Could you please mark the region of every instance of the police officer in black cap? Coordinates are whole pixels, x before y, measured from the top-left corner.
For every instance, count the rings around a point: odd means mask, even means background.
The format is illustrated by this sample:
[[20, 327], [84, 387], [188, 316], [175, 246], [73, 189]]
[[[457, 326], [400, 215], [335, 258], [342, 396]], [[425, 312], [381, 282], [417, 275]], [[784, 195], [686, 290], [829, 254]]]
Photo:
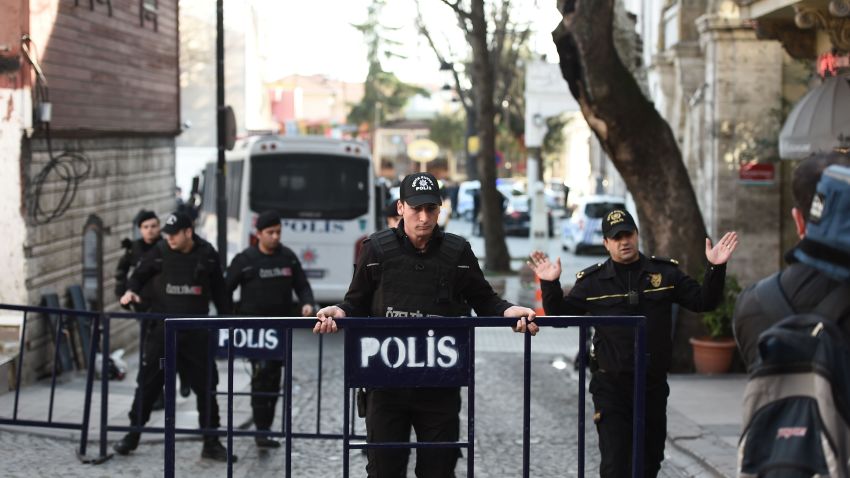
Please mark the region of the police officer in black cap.
[[[579, 272], [574, 286], [565, 298], [559, 280], [561, 272], [560, 257], [553, 263], [541, 251], [531, 253], [529, 264], [540, 279], [545, 313], [550, 315], [643, 316], [647, 317], [647, 344], [648, 358], [646, 386], [644, 477], [656, 477], [663, 459], [666, 434], [666, 406], [669, 389], [666, 379], [672, 352], [672, 304], [677, 303], [695, 312], [712, 310], [721, 302], [725, 277], [725, 265], [738, 243], [736, 232], [726, 233], [715, 247], [707, 238], [705, 252], [708, 262], [702, 286], [679, 269], [676, 260], [643, 255], [638, 249], [638, 231], [632, 216], [625, 210], [612, 210], [602, 219], [603, 243], [610, 255], [609, 259]], [[590, 366], [593, 373], [589, 389], [593, 396], [601, 457], [600, 472], [601, 477], [617, 477], [630, 476], [631, 464], [634, 361], [633, 330], [628, 327], [596, 326], [593, 334]]]
[[[226, 278], [227, 290], [230, 295], [239, 287], [241, 296], [237, 309], [238, 314], [256, 316], [291, 316], [293, 311], [292, 293], [295, 292], [301, 305], [298, 312], [304, 317], [314, 314], [312, 290], [300, 262], [294, 252], [280, 243], [281, 233], [281, 219], [277, 211], [266, 211], [259, 215], [256, 222], [257, 244], [248, 248], [236, 255], [228, 268]], [[252, 392], [280, 393], [282, 360], [252, 360], [252, 375], [251, 386]], [[258, 431], [269, 431], [273, 421], [277, 396], [270, 396], [252, 396], [251, 401], [254, 422]], [[280, 446], [280, 442], [264, 436], [256, 436], [255, 441], [258, 447], [276, 448]]]
[[[336, 318], [373, 316], [386, 317], [388, 311], [452, 317], [468, 315], [470, 306], [480, 315], [513, 317], [519, 319], [514, 327], [516, 331], [537, 333], [537, 325], [531, 322], [536, 315], [532, 309], [513, 305], [499, 298], [485, 279], [469, 243], [460, 236], [443, 232], [437, 224], [441, 202], [437, 180], [430, 173], [417, 173], [406, 176], [402, 183], [397, 209], [402, 218], [396, 228], [379, 231], [365, 241], [356, 265], [355, 274], [343, 303], [321, 309], [317, 315], [319, 321], [314, 328], [315, 333], [337, 332]], [[460, 389], [456, 388], [392, 388], [368, 390], [366, 400], [366, 418], [367, 440], [371, 442], [408, 442], [412, 426], [419, 441], [457, 441], [459, 434]], [[417, 452], [416, 476], [421, 477], [453, 477], [458, 454], [456, 449], [419, 448]], [[369, 449], [367, 471], [369, 477], [397, 477], [406, 475], [409, 449]]]
[[[227, 293], [217, 252], [211, 244], [195, 235], [191, 219], [183, 213], [176, 212], [169, 215], [162, 230], [166, 241], [161, 241], [144, 256], [129, 279], [127, 290], [120, 301], [123, 306], [141, 301], [139, 294], [148, 283], [152, 283], [151, 312], [175, 315], [204, 315], [208, 313], [209, 301], [213, 301], [219, 314], [229, 314], [232, 308], [231, 299]], [[177, 365], [190, 379], [190, 387], [196, 393], [200, 427], [205, 428], [216, 428], [220, 426], [219, 411], [216, 396], [208, 397], [218, 383], [218, 373], [210, 351], [207, 330], [182, 331], [177, 338]], [[165, 373], [160, 369], [160, 359], [164, 357], [164, 321], [154, 321], [148, 328], [142, 364], [138, 373], [136, 393], [129, 416], [131, 425], [142, 426], [148, 421], [153, 403], [163, 386]], [[201, 457], [225, 462], [228, 454], [216, 435], [205, 435]], [[112, 447], [123, 456], [138, 447], [140, 432], [130, 432]], [[212, 373], [207, 372], [212, 366]], [[207, 380], [212, 375], [212, 382]]]

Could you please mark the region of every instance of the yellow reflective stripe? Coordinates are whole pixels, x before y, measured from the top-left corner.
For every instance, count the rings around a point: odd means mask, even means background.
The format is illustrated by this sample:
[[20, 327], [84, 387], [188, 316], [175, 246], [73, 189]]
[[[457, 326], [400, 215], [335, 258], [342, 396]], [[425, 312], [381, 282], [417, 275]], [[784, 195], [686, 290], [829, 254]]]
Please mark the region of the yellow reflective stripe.
[[588, 300], [586, 301], [598, 300], [607, 298], [622, 297], [628, 297], [628, 294], [614, 294], [610, 295], [607, 295], [595, 297], [589, 297], [584, 300]]
[[667, 290], [672, 289], [676, 286], [666, 286], [668, 287], [664, 287], [653, 289], [649, 289], [642, 291], [645, 292], [653, 292]]

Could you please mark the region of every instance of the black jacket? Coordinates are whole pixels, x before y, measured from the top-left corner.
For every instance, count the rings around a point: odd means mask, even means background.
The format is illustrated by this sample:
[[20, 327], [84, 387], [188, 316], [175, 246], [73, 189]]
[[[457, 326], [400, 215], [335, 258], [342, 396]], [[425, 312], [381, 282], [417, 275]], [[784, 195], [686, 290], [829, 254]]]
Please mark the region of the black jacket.
[[[812, 267], [797, 261], [790, 250], [785, 256], [786, 262], [790, 264], [786, 269], [770, 277], [779, 275], [783, 293], [796, 313], [805, 313], [813, 311], [819, 304], [839, 283]], [[758, 339], [760, 334], [780, 319], [771, 317], [764, 313], [756, 297], [754, 283], [740, 293], [736, 303], [733, 320], [733, 326], [736, 340], [748, 369], [752, 368], [758, 356]], [[845, 320], [842, 324], [846, 333], [850, 336], [850, 320]]]
[[[467, 241], [457, 264], [470, 268], [455, 286], [464, 300], [472, 307], [479, 316], [501, 316], [512, 304], [499, 298], [485, 278], [468, 242]], [[369, 273], [366, 266], [379, 261], [378, 255], [371, 244], [371, 240], [365, 240], [358, 258], [353, 279], [342, 303], [337, 305], [350, 317], [366, 317], [371, 315], [371, 309], [377, 285]], [[439, 251], [439, 246], [445, 235], [437, 225], [424, 254], [417, 251], [403, 231], [404, 226], [403, 219], [395, 230], [396, 239], [401, 243], [404, 254], [415, 255], [421, 254], [424, 259], [433, 258]]]
[[[703, 286], [685, 274], [673, 260], [645, 256], [640, 254], [639, 283], [631, 288], [638, 293], [638, 304], [629, 306], [628, 287], [619, 280], [611, 259], [579, 272], [574, 286], [565, 298], [559, 281], [541, 281], [544, 308], [547, 315], [647, 316], [648, 369], [650, 376], [663, 377], [669, 369], [672, 351], [672, 304], [677, 303], [692, 311], [701, 312], [715, 308], [722, 299], [725, 276], [725, 265], [715, 266], [709, 265], [706, 269]], [[601, 369], [612, 372], [628, 372], [634, 369], [634, 333], [631, 327], [600, 326], [595, 328], [593, 340], [595, 365]]]
[[[198, 261], [203, 263], [203, 270], [208, 276], [204, 278], [208, 281], [210, 291], [210, 300], [215, 304], [218, 315], [232, 314], [232, 299], [227, 292], [217, 252], [211, 244], [198, 236], [193, 236], [194, 245], [187, 255], [198, 255]], [[127, 289], [137, 293], [147, 284], [154, 280], [156, 276], [162, 272], [163, 255], [161, 247], [154, 247], [147, 253], [143, 257], [128, 280]], [[164, 304], [158, 303], [154, 298], [153, 310], [157, 312], [169, 312]], [[191, 312], [198, 314], [206, 314], [209, 310], [200, 310]]]
[[[238, 313], [253, 314], [268, 314], [285, 316], [291, 313], [293, 290], [302, 304], [314, 304], [314, 299], [312, 290], [299, 260], [294, 252], [281, 244], [272, 254], [268, 255], [261, 252], [257, 246], [252, 246], [236, 255], [227, 269], [226, 284], [228, 295], [232, 296], [236, 288], [241, 286], [241, 302]], [[273, 277], [263, 277], [263, 267], [278, 269], [283, 272]], [[254, 294], [246, 294], [246, 287], [251, 287]]]
[[[136, 239], [125, 246], [125, 252], [119, 260], [115, 273], [115, 295], [119, 298], [127, 291], [127, 282], [130, 269], [135, 267], [144, 255], [156, 245], [162, 239], [158, 237], [153, 243], [149, 244], [142, 239]], [[149, 295], [142, 291], [142, 297], [149, 301]], [[130, 242], [126, 238], [124, 241]]]

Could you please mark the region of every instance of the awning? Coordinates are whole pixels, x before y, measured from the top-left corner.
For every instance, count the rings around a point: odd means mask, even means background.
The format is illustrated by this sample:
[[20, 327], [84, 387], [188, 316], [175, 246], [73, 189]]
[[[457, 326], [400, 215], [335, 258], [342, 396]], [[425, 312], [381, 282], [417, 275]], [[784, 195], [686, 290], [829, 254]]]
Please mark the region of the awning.
[[779, 138], [779, 154], [782, 159], [800, 159], [816, 152], [829, 152], [838, 147], [850, 147], [850, 79], [846, 75], [827, 78], [823, 84], [811, 90], [795, 105], [782, 128]]

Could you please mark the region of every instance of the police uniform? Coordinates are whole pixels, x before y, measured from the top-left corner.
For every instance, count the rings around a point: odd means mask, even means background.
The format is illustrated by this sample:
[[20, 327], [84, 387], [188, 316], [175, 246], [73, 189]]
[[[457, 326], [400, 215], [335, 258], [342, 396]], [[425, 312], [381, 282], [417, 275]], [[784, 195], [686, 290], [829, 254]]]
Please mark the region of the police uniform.
[[[256, 246], [249, 247], [234, 258], [227, 270], [226, 283], [229, 296], [239, 286], [241, 297], [237, 312], [242, 315], [261, 316], [293, 316], [292, 292], [295, 291], [301, 304], [314, 304], [313, 293], [300, 262], [294, 252], [282, 244], [271, 254], [265, 254]], [[282, 360], [252, 360], [252, 392], [279, 392], [280, 388]], [[273, 420], [277, 396], [252, 396], [251, 401], [255, 425], [258, 430], [270, 430]]]
[[[171, 249], [164, 239], [144, 256], [128, 281], [128, 290], [139, 291], [152, 282], [151, 312], [173, 315], [207, 315], [209, 302], [213, 301], [219, 314], [231, 313], [231, 298], [227, 295], [217, 252], [208, 242], [194, 234], [192, 250], [185, 254]], [[220, 424], [219, 409], [215, 396], [209, 396], [218, 384], [218, 372], [210, 352], [209, 335], [207, 330], [187, 330], [177, 334], [177, 366], [182, 376], [189, 378], [189, 385], [196, 396], [199, 425], [203, 428], [218, 428]], [[153, 404], [164, 385], [164, 372], [160, 367], [160, 359], [165, 356], [164, 320], [155, 320], [147, 327], [143, 359], [137, 377], [137, 388], [129, 415], [131, 426], [142, 426], [149, 420]], [[138, 442], [138, 435], [129, 434], [114, 446], [119, 453], [125, 454], [135, 448]], [[217, 436], [205, 436], [204, 456], [208, 458], [208, 445], [220, 448]], [[191, 227], [191, 220], [185, 215], [176, 213], [171, 216], [180, 216], [179, 225], [184, 221]], [[213, 453], [216, 459], [222, 459], [220, 454]]]
[[[675, 260], [640, 254], [638, 261], [623, 265], [609, 259], [576, 273], [576, 283], [565, 298], [559, 281], [540, 281], [546, 315], [643, 316], [647, 317], [647, 363], [644, 467], [646, 477], [655, 477], [663, 459], [666, 434], [666, 406], [669, 389], [666, 380], [672, 353], [672, 307], [674, 303], [696, 312], [714, 309], [721, 302], [725, 277], [725, 265], [707, 265], [703, 287], [679, 269]], [[634, 363], [634, 331], [632, 327], [594, 326], [590, 364], [593, 374], [589, 389], [593, 396], [595, 410], [594, 417], [598, 432], [601, 455], [600, 474], [604, 477], [630, 476], [632, 426]]]
[[[348, 317], [413, 315], [468, 316], [471, 308], [482, 316], [500, 316], [513, 305], [499, 298], [485, 279], [469, 243], [462, 237], [443, 232], [436, 225], [427, 247], [422, 251], [416, 249], [405, 234], [403, 219], [397, 227], [377, 232], [365, 241], [355, 268], [355, 273], [343, 303], [338, 305]], [[457, 441], [459, 434], [460, 388], [386, 388], [367, 391], [366, 422], [368, 442], [408, 442], [412, 425], [419, 441]], [[409, 449], [369, 449], [368, 454], [367, 476], [380, 478], [406, 476]], [[423, 448], [417, 450], [416, 476], [421, 477], [452, 477], [459, 453], [457, 449], [435, 449]], [[411, 180], [424, 176], [436, 182], [430, 174], [420, 173], [407, 176], [402, 184], [402, 200], [406, 199]], [[439, 204], [439, 196], [430, 202]]]
[[[158, 235], [152, 243], [147, 243], [141, 238], [131, 241], [125, 238], [122, 242], [125, 251], [119, 260], [115, 273], [115, 295], [119, 298], [126, 292], [128, 276], [133, 268], [137, 265], [144, 255], [154, 247], [161, 239]], [[139, 292], [142, 302], [136, 305], [135, 309], [140, 312], [147, 312], [150, 308], [150, 301], [152, 293], [151, 289], [151, 285], [147, 285]], [[155, 219], [158, 217], [151, 211], [143, 211], [139, 213], [134, 221], [135, 227], [141, 227], [141, 223], [150, 219]]]

